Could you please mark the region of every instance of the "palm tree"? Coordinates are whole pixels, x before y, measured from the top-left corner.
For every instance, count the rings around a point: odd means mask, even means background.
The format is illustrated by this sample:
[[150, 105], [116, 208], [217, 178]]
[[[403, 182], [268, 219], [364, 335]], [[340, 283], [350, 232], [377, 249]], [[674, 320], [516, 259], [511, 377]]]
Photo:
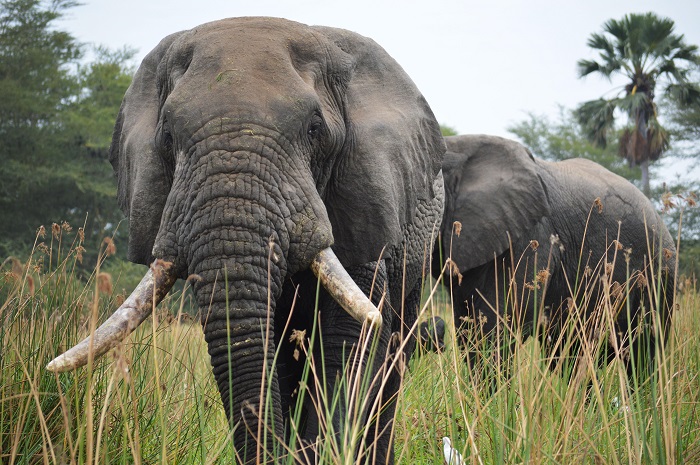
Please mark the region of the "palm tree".
[[697, 46], [685, 44], [683, 36], [674, 33], [674, 21], [668, 18], [662, 18], [653, 13], [626, 15], [620, 20], [609, 19], [603, 26], [603, 33], [593, 33], [587, 43], [589, 47], [599, 52], [600, 60], [578, 60], [578, 77], [584, 77], [597, 72], [610, 80], [615, 76], [622, 75], [627, 82], [614, 98], [606, 99], [602, 98], [583, 103], [576, 110], [576, 115], [588, 138], [598, 147], [605, 147], [609, 135], [614, 129], [616, 113], [627, 114], [627, 123], [619, 136], [619, 154], [633, 166], [640, 166], [642, 173], [642, 190], [649, 196], [649, 163], [658, 159], [669, 147], [669, 136], [658, 120], [657, 106], [654, 100], [657, 83], [661, 78], [665, 80], [664, 94], [681, 104], [700, 103], [700, 85], [689, 80], [689, 73], [700, 61]]

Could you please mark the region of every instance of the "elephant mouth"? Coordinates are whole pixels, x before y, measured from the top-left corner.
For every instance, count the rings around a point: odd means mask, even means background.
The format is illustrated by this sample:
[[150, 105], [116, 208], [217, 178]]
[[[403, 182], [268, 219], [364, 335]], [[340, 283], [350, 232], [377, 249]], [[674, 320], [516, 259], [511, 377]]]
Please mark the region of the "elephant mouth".
[[[131, 333], [151, 314], [153, 309], [168, 293], [177, 279], [177, 273], [172, 263], [156, 259], [133, 292], [115, 312], [92, 334], [72, 348], [57, 357], [47, 365], [47, 370], [55, 372], [65, 372], [86, 365], [91, 361], [101, 356], [116, 346]], [[382, 325], [381, 311], [365, 295], [349, 275], [331, 248], [326, 248], [317, 254], [312, 261], [310, 268], [334, 300], [346, 311], [361, 323], [377, 327]]]

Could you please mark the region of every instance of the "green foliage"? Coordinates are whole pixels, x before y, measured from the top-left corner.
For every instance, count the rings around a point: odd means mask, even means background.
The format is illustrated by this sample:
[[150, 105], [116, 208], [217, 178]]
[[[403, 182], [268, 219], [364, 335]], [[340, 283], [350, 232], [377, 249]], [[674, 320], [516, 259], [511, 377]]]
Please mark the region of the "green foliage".
[[[237, 463], [231, 447], [230, 431], [221, 405], [200, 325], [178, 313], [180, 296], [167, 297], [159, 311], [121, 345], [89, 367], [56, 375], [45, 370], [46, 363], [63, 349], [87, 335], [93, 316], [103, 319], [117, 299], [99, 268], [87, 285], [75, 279], [74, 272], [80, 240], [60, 230], [46, 249], [36, 251], [26, 262], [0, 261], [0, 426], [0, 463], [180, 464]], [[550, 361], [535, 340], [524, 341], [518, 332], [509, 333], [513, 344], [513, 360], [495, 360], [486, 340], [478, 335], [469, 340], [476, 355], [472, 368], [465, 363], [465, 354], [457, 345], [457, 333], [448, 313], [449, 293], [427, 288], [421, 319], [438, 314], [448, 322], [445, 351], [397, 361], [406, 370], [403, 388], [398, 392], [395, 431], [396, 463], [444, 463], [441, 437], [448, 436], [468, 463], [520, 464], [605, 463], [695, 463], [700, 449], [698, 410], [700, 403], [700, 327], [698, 294], [691, 279], [682, 279], [676, 299], [677, 309], [666, 346], [660, 347], [651, 377], [629, 382], [624, 365], [618, 358], [605, 367], [596, 368], [601, 348], [597, 343], [584, 343], [554, 371], [549, 369]], [[364, 422], [347, 424], [338, 435], [330, 418], [342, 394], [364, 403], [366, 391], [351, 390], [353, 375], [343, 372], [340, 392], [319, 394], [315, 403], [322, 411], [324, 433], [316, 444], [322, 463], [368, 463], [348, 456], [363, 433]], [[609, 291], [595, 298], [600, 302], [601, 331], [608, 336], [610, 315], [625, 298]], [[310, 353], [315, 335], [302, 335], [298, 350]], [[274, 463], [296, 463], [293, 456], [280, 450]], [[583, 321], [578, 314], [572, 322], [578, 332]], [[560, 356], [575, 350], [563, 344]], [[323, 372], [313, 361], [304, 367]]]
[[458, 134], [457, 130], [447, 125], [443, 124], [440, 125], [441, 132], [443, 136], [451, 136], [458, 135]]
[[[675, 156], [700, 158], [700, 148], [697, 143], [700, 139], [700, 99], [688, 102], [688, 99], [678, 98], [672, 94], [667, 96], [662, 100], [661, 105], [665, 118], [669, 132], [674, 142], [672, 148]], [[700, 89], [700, 65], [698, 65], [690, 76], [690, 81], [695, 83], [695, 87]]]
[[684, 184], [662, 185], [654, 190], [653, 197], [661, 200], [662, 217], [666, 223], [672, 236], [679, 242], [679, 271], [681, 275], [690, 276], [696, 276], [700, 274], [700, 208], [697, 204], [700, 193], [700, 182], [696, 181]]
[[102, 160], [107, 160], [115, 120], [124, 94], [130, 84], [134, 70], [126, 65], [134, 58], [135, 51], [129, 48], [113, 51], [99, 46], [95, 51], [96, 61], [79, 68], [77, 75], [80, 85], [80, 92], [68, 108], [62, 118], [66, 127], [68, 136], [73, 138], [70, 142], [81, 148], [85, 153], [94, 158]]
[[[0, 102], [0, 183], [0, 257], [27, 252], [31, 247], [35, 230], [40, 224], [69, 222], [74, 225], [83, 225], [87, 243], [95, 247], [104, 234], [101, 227], [106, 224], [115, 225], [122, 217], [114, 200], [116, 189], [107, 155], [113, 124], [123, 95], [130, 82], [131, 69], [125, 65], [134, 54], [129, 50], [114, 52], [98, 48], [97, 61], [82, 67], [83, 48], [69, 33], [56, 30], [53, 23], [77, 3], [71, 1], [57, 0], [48, 3], [37, 0], [3, 0], [0, 4]], [[94, 264], [95, 257], [91, 255], [90, 265]]]
[[[612, 148], [615, 144], [600, 146], [589, 141], [571, 110], [559, 107], [559, 120], [553, 121], [544, 115], [528, 114], [528, 119], [519, 122], [509, 127], [508, 131], [516, 136], [534, 155], [547, 160], [562, 160], [579, 157], [590, 159], [633, 182], [639, 177], [639, 168], [631, 168], [621, 159], [617, 156], [617, 152]], [[614, 133], [610, 138], [616, 142]]]
[[[108, 359], [116, 358], [116, 363], [109, 364], [107, 359], [94, 362], [91, 368], [60, 374], [48, 372], [45, 364], [72, 344], [85, 337], [93, 321], [116, 307], [122, 285], [117, 279], [100, 270], [115, 257], [108, 257], [112, 247], [102, 247], [100, 265], [86, 282], [76, 276], [82, 244], [81, 237], [60, 228], [46, 239], [48, 246], [36, 248], [26, 262], [13, 259], [0, 262], [0, 385], [0, 464], [63, 463], [125, 464], [142, 463], [206, 463], [207, 455], [219, 458], [228, 441], [226, 437], [227, 424], [221, 408], [212, 408], [218, 396], [200, 327], [189, 316], [177, 314], [181, 304], [177, 293], [165, 299], [153, 325], [145, 325], [137, 332], [138, 344], [126, 344], [116, 348]], [[153, 365], [164, 367], [163, 371], [153, 370]]]
[[613, 98], [592, 100], [581, 104], [575, 113], [587, 136], [596, 146], [605, 147], [614, 129], [617, 112], [626, 115], [627, 122], [618, 139], [619, 154], [633, 166], [642, 166], [642, 189], [649, 196], [648, 166], [670, 148], [669, 134], [657, 118], [658, 110], [655, 100], [657, 83], [663, 79], [666, 83], [664, 93], [683, 105], [700, 104], [700, 86], [688, 78], [691, 71], [700, 60], [697, 46], [685, 44], [683, 36], [674, 33], [674, 23], [671, 19], [660, 17], [653, 13], [625, 15], [621, 20], [610, 19], [603, 26], [603, 33], [592, 33], [587, 46], [599, 52], [599, 61], [583, 59], [578, 62], [579, 76], [583, 77], [597, 73], [608, 79], [620, 74], [626, 81], [623, 90]]

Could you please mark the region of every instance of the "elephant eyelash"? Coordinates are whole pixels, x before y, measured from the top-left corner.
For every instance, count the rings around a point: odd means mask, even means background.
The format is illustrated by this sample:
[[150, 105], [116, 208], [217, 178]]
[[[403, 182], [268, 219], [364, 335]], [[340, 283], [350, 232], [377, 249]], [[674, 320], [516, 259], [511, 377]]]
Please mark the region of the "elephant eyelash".
[[320, 122], [314, 122], [309, 125], [309, 126], [307, 130], [307, 133], [310, 138], [314, 139], [318, 139], [320, 136], [322, 132], [323, 128], [323, 124]]
[[325, 125], [322, 116], [317, 111], [312, 117], [307, 127], [306, 131], [307, 135], [312, 141], [320, 139], [320, 138], [323, 133]]

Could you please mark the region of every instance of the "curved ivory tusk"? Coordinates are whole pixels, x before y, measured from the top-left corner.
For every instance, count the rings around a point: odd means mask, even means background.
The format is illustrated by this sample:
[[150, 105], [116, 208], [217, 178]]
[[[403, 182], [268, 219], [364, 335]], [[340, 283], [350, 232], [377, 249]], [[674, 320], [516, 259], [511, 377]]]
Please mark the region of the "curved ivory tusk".
[[325, 248], [315, 257], [311, 264], [311, 269], [334, 300], [353, 317], [363, 324], [366, 322], [373, 326], [379, 327], [382, 323], [381, 313], [361, 290], [347, 272], [334, 253], [330, 248]]
[[132, 332], [151, 314], [153, 306], [158, 304], [171, 289], [177, 278], [173, 270], [172, 263], [161, 260], [155, 260], [141, 281], [131, 294], [117, 310], [92, 334], [75, 346], [50, 362], [47, 366], [48, 370], [56, 372], [64, 372], [87, 364], [91, 353], [96, 359], [117, 345]]

